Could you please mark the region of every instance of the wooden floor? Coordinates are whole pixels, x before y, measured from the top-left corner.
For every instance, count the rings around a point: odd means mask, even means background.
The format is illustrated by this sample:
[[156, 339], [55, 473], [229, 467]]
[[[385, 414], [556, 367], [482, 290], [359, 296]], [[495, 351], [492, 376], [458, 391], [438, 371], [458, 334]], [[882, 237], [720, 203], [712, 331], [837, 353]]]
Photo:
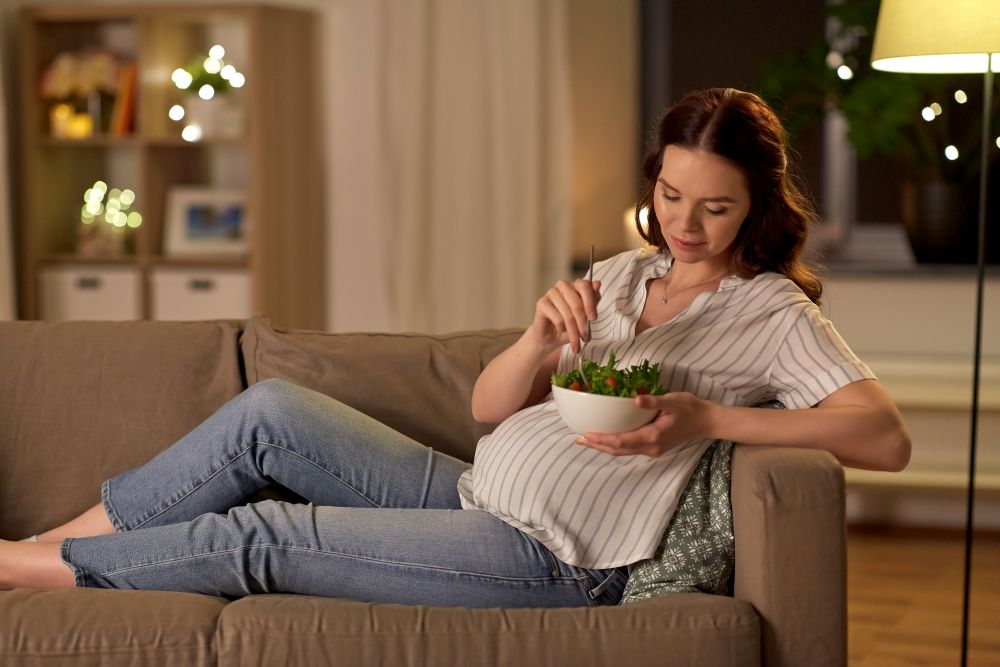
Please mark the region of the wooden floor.
[[[853, 527], [848, 530], [848, 595], [849, 663], [851, 667], [950, 666], [960, 664], [964, 546], [964, 536], [959, 533], [892, 531]], [[973, 553], [970, 606], [970, 646], [967, 664], [971, 667], [1000, 666], [1000, 535], [977, 537]]]

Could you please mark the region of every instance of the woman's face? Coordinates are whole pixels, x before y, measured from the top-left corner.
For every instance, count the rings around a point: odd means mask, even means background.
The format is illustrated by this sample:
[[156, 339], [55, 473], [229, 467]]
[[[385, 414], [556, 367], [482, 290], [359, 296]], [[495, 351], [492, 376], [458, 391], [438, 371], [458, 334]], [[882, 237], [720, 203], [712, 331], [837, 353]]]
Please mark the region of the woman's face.
[[706, 262], [723, 268], [728, 267], [731, 254], [731, 246], [749, 212], [751, 203], [748, 182], [742, 171], [729, 162], [712, 153], [669, 145], [664, 150], [662, 165], [654, 192], [654, 209], [662, 234], [673, 257], [684, 263]]

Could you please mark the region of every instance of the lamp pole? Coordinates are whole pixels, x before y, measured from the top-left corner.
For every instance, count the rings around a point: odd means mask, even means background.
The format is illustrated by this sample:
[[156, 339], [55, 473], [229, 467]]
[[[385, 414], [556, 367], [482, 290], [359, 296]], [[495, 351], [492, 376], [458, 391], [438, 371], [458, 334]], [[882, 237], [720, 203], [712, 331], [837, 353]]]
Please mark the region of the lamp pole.
[[993, 85], [993, 72], [989, 60], [991, 56], [987, 54], [988, 63], [984, 75], [980, 180], [978, 206], [978, 231], [975, 332], [974, 341], [972, 402], [971, 410], [969, 463], [964, 566], [961, 665], [967, 666], [968, 646], [971, 568], [974, 522], [976, 461], [980, 379], [984, 281], [985, 276], [986, 228], [986, 204], [988, 177], [988, 157]]

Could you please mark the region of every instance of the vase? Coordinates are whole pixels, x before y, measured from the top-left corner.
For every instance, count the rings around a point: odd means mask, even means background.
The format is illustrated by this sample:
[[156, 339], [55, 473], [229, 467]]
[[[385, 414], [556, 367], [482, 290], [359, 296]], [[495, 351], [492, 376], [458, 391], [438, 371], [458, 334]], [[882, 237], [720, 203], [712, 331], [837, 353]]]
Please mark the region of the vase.
[[[974, 264], [977, 260], [978, 219], [978, 182], [966, 183], [944, 181], [907, 182], [902, 187], [902, 221], [915, 259], [922, 264]], [[1000, 234], [995, 231], [987, 238], [986, 257], [989, 263], [1000, 263]], [[988, 201], [987, 219], [988, 226], [995, 230], [996, 226], [989, 223], [997, 208], [995, 203]]]
[[239, 139], [243, 134], [244, 128], [243, 108], [240, 101], [229, 96], [218, 95], [207, 101], [198, 97], [191, 97], [184, 103], [186, 123], [200, 126], [202, 137], [207, 138]]

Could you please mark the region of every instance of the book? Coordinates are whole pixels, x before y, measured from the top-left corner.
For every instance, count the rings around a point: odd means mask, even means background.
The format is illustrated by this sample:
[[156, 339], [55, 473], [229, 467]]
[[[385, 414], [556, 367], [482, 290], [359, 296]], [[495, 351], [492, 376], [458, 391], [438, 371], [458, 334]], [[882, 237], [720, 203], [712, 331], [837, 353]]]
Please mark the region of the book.
[[135, 128], [135, 111], [137, 76], [137, 67], [135, 63], [127, 63], [122, 66], [119, 76], [119, 85], [114, 104], [111, 121], [110, 134], [119, 137], [129, 135]]

